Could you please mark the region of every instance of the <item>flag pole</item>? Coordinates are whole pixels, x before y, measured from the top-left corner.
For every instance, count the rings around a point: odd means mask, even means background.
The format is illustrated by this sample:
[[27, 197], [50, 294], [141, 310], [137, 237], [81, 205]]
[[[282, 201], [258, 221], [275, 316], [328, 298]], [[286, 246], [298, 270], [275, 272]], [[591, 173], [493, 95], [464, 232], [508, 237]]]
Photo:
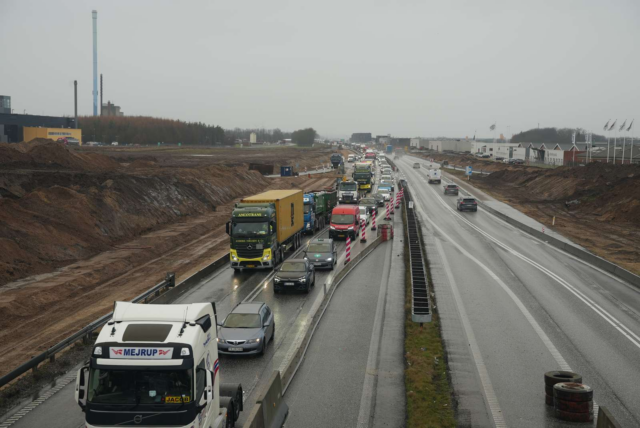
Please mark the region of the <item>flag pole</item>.
[[610, 129], [608, 133], [609, 134], [607, 138], [607, 163], [609, 163], [610, 144]]
[[614, 144], [613, 161], [614, 166], [616, 162], [616, 157], [617, 141], [617, 137], [618, 131], [616, 130], [613, 131], [616, 132], [616, 133], [614, 137]]

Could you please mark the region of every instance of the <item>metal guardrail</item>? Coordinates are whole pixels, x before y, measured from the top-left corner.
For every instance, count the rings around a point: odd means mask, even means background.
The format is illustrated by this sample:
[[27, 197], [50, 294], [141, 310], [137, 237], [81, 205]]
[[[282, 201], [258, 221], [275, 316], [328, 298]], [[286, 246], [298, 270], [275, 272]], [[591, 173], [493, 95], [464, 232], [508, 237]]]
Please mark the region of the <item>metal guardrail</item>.
[[[0, 389], [28, 371], [36, 368], [41, 363], [47, 360], [54, 361], [56, 354], [80, 340], [89, 340], [92, 333], [103, 326], [111, 319], [113, 312], [110, 312], [89, 324], [70, 336], [59, 342], [40, 354], [34, 357], [0, 378]], [[177, 289], [185, 284], [188, 285], [211, 273], [219, 267], [229, 260], [229, 254], [226, 254], [193, 275], [187, 278], [176, 286], [175, 281], [175, 273], [167, 273], [165, 279], [148, 290], [133, 299], [132, 303], [147, 303], [161, 296], [163, 290], [168, 289]]]
[[419, 225], [415, 214], [414, 203], [406, 183], [402, 183], [404, 193], [403, 200], [405, 207], [406, 223], [408, 240], [410, 267], [412, 290], [412, 321], [419, 323], [431, 322], [432, 318], [427, 275], [421, 239], [419, 232]]

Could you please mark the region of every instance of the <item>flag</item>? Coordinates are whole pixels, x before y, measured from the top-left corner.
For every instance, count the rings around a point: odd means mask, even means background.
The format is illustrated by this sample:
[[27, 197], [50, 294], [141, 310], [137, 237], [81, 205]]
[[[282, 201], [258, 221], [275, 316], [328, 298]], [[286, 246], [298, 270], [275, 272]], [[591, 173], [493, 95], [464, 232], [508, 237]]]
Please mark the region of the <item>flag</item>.
[[490, 130], [492, 131], [495, 130], [496, 126], [496, 123], [494, 123], [494, 124], [490, 126]]
[[608, 130], [609, 131], [611, 131], [613, 129], [617, 122], [617, 118], [611, 125]]
[[634, 119], [633, 119], [626, 131], [629, 132], [632, 128], [633, 122], [634, 124]]
[[625, 128], [626, 124], [626, 118], [625, 120], [621, 126], [620, 125], [619, 131], [621, 131]]
[[607, 131], [609, 126], [610, 120], [610, 118], [604, 126], [603, 130]]

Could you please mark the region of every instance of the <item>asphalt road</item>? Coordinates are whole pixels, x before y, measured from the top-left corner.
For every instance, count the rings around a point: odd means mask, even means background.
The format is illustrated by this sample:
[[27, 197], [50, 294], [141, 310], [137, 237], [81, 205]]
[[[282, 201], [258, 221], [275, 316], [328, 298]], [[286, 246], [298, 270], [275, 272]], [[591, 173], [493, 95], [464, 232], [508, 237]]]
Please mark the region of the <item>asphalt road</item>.
[[308, 353], [285, 395], [290, 411], [286, 427], [310, 427], [403, 426], [405, 419], [403, 345], [404, 298], [402, 283], [404, 274], [401, 237], [392, 242], [384, 243], [356, 267], [337, 288], [309, 346]]
[[457, 212], [454, 196], [444, 196], [441, 185], [427, 184], [427, 169], [412, 169], [415, 158], [405, 156], [395, 161], [408, 181], [421, 221], [432, 272], [454, 386], [459, 403], [458, 418], [460, 425], [530, 427], [571, 425], [562, 423], [551, 415], [544, 401], [543, 373], [550, 370], [571, 369], [583, 375], [583, 382], [594, 388], [594, 399], [598, 405], [607, 407], [623, 426], [640, 426], [640, 290], [510, 226], [479, 208], [478, 212]]
[[[182, 296], [174, 303], [187, 303], [207, 301], [216, 301], [218, 318], [223, 319], [240, 301], [263, 301], [271, 307], [275, 317], [275, 341], [270, 343], [264, 356], [250, 356], [244, 357], [220, 356], [221, 369], [220, 374], [222, 382], [240, 382], [244, 391], [245, 411], [238, 422], [241, 423], [254, 402], [256, 391], [260, 390], [261, 382], [266, 382], [274, 369], [280, 369], [290, 353], [297, 337], [309, 321], [309, 316], [315, 306], [319, 304], [324, 295], [323, 283], [330, 281], [336, 271], [324, 270], [316, 270], [316, 284], [310, 293], [273, 294], [272, 275], [270, 271], [250, 271], [236, 274], [231, 268], [224, 268], [215, 272], [201, 283]], [[10, 426], [19, 427], [48, 426], [52, 428], [83, 427], [84, 416], [73, 399], [74, 380], [42, 403], [31, 403], [17, 413], [25, 412], [23, 416]], [[352, 246], [352, 258], [374, 240], [370, 239], [366, 244], [359, 241], [354, 242]], [[345, 242], [338, 242], [338, 267], [343, 266], [345, 254]], [[373, 236], [369, 225], [367, 232], [369, 238]], [[304, 241], [305, 246], [311, 237], [307, 237]]]

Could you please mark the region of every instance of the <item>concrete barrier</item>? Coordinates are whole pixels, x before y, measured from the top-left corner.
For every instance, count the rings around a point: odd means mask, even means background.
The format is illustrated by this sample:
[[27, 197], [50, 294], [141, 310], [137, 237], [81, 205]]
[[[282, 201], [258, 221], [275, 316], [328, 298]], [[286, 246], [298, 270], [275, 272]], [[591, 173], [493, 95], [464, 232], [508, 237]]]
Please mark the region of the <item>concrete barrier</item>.
[[229, 252], [184, 280], [175, 286], [148, 303], [161, 304], [167, 304], [171, 303], [200, 283], [202, 279], [211, 274], [226, 264], [230, 262]]
[[282, 384], [279, 370], [275, 370], [265, 387], [258, 396], [255, 404], [252, 408], [247, 420], [243, 426], [245, 428], [279, 428], [283, 426], [288, 414], [289, 408], [283, 398]]
[[598, 411], [596, 428], [621, 428], [621, 425], [617, 421], [611, 414], [606, 407], [600, 406]]

